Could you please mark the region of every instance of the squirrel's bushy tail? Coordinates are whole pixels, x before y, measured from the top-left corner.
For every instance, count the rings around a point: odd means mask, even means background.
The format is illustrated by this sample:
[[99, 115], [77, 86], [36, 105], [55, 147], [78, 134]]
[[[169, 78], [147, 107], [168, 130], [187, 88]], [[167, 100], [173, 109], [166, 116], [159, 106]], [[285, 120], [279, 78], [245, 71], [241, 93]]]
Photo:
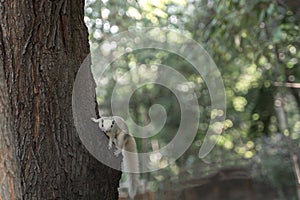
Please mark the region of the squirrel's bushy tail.
[[139, 184], [139, 165], [137, 152], [136, 147], [136, 143], [133, 137], [129, 136], [129, 137], [125, 145], [125, 147], [123, 151], [124, 161], [124, 169], [127, 175], [128, 191], [130, 198], [133, 199], [137, 192], [137, 191]]

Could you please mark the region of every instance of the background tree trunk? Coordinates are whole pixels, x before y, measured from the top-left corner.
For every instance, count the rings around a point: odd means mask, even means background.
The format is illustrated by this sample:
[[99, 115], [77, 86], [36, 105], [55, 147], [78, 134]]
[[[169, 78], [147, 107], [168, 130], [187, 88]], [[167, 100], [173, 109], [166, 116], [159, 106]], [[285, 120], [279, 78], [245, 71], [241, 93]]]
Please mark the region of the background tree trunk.
[[[16, 138], [16, 150], [19, 161], [20, 176], [21, 180], [22, 195], [23, 199], [117, 199], [118, 195], [117, 189], [121, 173], [103, 165], [90, 155], [83, 146], [80, 141], [73, 124], [72, 111], [72, 90], [75, 77], [81, 63], [89, 52], [87, 31], [83, 21], [84, 5], [84, 0], [64, 0], [54, 1], [46, 0], [38, 1], [11, 0], [0, 2], [0, 52], [1, 66], [5, 73], [5, 78], [9, 100], [9, 106], [12, 117], [13, 134]], [[108, 146], [104, 136], [102, 141], [106, 143], [100, 146]], [[1, 92], [0, 95], [5, 96], [5, 92]], [[92, 92], [90, 98], [95, 98]], [[95, 104], [90, 106], [95, 110]]]

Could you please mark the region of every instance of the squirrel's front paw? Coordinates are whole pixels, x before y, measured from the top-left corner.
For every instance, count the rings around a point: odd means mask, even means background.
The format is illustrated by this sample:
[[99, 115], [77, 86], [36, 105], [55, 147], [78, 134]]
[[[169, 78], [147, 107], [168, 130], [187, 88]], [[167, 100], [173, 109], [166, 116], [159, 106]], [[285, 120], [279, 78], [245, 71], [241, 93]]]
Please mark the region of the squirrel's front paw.
[[112, 149], [112, 143], [111, 145], [109, 142], [108, 147], [109, 150]]
[[121, 152], [121, 150], [120, 149], [116, 149], [114, 152], [114, 154], [117, 158]]

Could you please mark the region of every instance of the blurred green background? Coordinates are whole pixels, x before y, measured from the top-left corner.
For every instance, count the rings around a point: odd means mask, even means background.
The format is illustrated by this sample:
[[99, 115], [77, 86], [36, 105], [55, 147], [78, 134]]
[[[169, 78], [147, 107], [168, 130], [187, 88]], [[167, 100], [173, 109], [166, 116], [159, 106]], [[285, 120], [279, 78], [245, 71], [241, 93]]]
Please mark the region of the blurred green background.
[[[201, 44], [214, 60], [223, 77], [226, 93], [227, 114], [222, 135], [213, 151], [204, 160], [198, 159], [198, 153], [208, 126], [209, 120], [215, 115], [211, 111], [209, 93], [205, 84], [200, 75], [195, 72], [188, 62], [176, 55], [162, 50], [148, 49], [130, 52], [111, 64], [111, 74], [107, 74], [108, 79], [98, 79], [95, 74], [96, 83], [102, 85], [106, 90], [97, 89], [97, 98], [102, 114], [110, 115], [110, 96], [118, 77], [135, 67], [136, 72], [130, 74], [132, 82], [138, 81], [139, 75], [144, 73], [146, 67], [154, 68], [157, 63], [172, 67], [177, 70], [186, 77], [190, 84], [187, 90], [196, 90], [198, 98], [201, 115], [198, 133], [192, 145], [178, 161], [159, 171], [141, 175], [147, 183], [147, 189], [154, 191], [164, 188], [168, 181], [184, 181], [212, 174], [223, 168], [241, 167], [247, 170], [248, 174], [254, 179], [270, 185], [275, 188], [280, 199], [297, 199], [297, 169], [300, 141], [300, 70], [299, 66], [300, 52], [300, 1], [260, 0], [154, 0], [126, 0], [86, 0], [85, 13], [85, 22], [89, 30], [91, 50], [97, 48], [99, 44], [109, 37], [120, 32], [133, 28], [158, 26], [179, 29], [185, 36], [193, 39]], [[149, 152], [168, 144], [176, 133], [180, 122], [180, 108], [175, 96], [168, 89], [158, 85], [148, 84], [135, 92], [130, 101], [130, 113], [135, 122], [142, 125], [149, 123], [148, 109], [154, 104], [162, 104], [166, 110], [168, 115], [166, 124], [159, 134], [147, 139], [137, 139], [139, 152]], [[153, 159], [153, 165], [163, 166], [169, 161], [161, 157], [157, 157]], [[92, 70], [97, 74], [97, 69]]]

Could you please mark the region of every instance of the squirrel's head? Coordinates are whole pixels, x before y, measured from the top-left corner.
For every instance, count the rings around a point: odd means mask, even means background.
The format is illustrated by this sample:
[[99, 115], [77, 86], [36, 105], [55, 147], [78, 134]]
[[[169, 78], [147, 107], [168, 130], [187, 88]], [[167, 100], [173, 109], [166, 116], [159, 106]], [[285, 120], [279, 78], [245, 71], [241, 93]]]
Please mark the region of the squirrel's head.
[[101, 117], [99, 121], [99, 126], [102, 131], [106, 134], [110, 132], [114, 127], [115, 123], [115, 120], [111, 117]]

